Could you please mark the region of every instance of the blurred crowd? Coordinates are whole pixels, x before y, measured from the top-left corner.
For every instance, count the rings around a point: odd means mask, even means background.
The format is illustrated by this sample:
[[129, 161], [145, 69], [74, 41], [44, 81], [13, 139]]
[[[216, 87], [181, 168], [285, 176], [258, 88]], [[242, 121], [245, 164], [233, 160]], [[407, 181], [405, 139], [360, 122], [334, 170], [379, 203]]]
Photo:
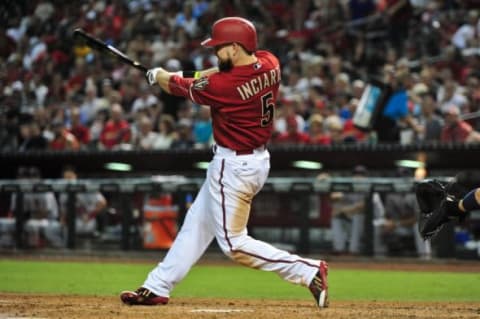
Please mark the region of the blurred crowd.
[[[270, 50], [279, 57], [282, 67], [282, 84], [276, 114], [275, 133], [271, 143], [284, 143], [330, 145], [342, 143], [365, 143], [478, 142], [480, 95], [480, 36], [479, 1], [443, 0], [334, 0], [247, 0], [92, 0], [77, 2], [54, 0], [4, 1], [0, 5], [3, 22], [0, 27], [0, 151], [58, 150], [133, 150], [206, 148], [213, 142], [209, 108], [163, 93], [157, 86], [150, 87], [140, 71], [120, 63], [112, 57], [97, 52], [72, 37], [74, 28], [81, 28], [123, 51], [146, 66], [161, 66], [171, 71], [204, 69], [216, 65], [216, 59], [212, 51], [201, 47], [199, 42], [208, 36], [212, 22], [221, 17], [234, 15], [247, 17], [255, 23], [259, 37], [259, 47]], [[354, 124], [353, 118], [365, 90], [374, 79], [388, 85], [393, 91], [373, 130], [359, 130]]]

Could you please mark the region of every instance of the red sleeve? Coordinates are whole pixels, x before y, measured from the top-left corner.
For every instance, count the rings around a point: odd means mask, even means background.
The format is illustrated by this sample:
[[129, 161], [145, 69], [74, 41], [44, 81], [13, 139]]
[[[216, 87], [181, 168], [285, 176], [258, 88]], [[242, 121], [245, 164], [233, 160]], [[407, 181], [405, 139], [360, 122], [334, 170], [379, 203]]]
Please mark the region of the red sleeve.
[[190, 92], [191, 92], [191, 86], [194, 80], [195, 79], [189, 78], [183, 78], [177, 75], [174, 75], [170, 77], [169, 84], [169, 88], [172, 95], [181, 96], [182, 96], [191, 100], [193, 100], [193, 99]]
[[220, 96], [225, 93], [225, 80], [217, 76], [217, 73], [209, 76], [205, 76], [198, 79], [188, 78], [184, 78], [174, 75], [170, 78], [169, 87], [171, 94], [184, 97], [192, 101], [197, 104], [213, 106], [219, 99]]

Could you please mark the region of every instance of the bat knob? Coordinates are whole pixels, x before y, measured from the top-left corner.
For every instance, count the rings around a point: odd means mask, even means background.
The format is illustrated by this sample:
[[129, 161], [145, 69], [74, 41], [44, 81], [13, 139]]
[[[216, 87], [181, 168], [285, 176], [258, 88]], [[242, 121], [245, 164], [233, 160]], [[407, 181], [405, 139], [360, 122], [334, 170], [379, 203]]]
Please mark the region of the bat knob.
[[77, 36], [82, 33], [85, 32], [80, 28], [76, 28], [75, 30], [74, 28], [73, 35], [73, 36]]

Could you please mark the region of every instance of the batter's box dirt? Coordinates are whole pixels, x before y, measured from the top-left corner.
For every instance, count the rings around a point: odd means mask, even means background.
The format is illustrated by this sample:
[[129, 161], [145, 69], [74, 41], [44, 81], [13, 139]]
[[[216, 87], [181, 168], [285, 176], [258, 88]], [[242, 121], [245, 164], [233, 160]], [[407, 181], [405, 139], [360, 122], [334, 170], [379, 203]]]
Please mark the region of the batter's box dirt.
[[120, 302], [118, 297], [110, 297], [18, 294], [2, 294], [0, 296], [0, 318], [53, 318], [84, 319], [100, 318], [104, 319], [117, 318], [127, 319], [132, 318], [191, 319], [222, 318], [235, 319], [246, 318], [250, 319], [295, 318], [349, 319], [370, 318], [413, 318], [417, 319], [426, 318], [480, 318], [480, 307], [479, 303], [433, 302], [376, 302], [354, 301], [336, 301], [332, 300], [330, 308], [320, 310], [315, 307], [313, 301], [303, 300], [298, 301], [235, 299], [199, 299], [173, 298], [168, 306], [125, 306]]

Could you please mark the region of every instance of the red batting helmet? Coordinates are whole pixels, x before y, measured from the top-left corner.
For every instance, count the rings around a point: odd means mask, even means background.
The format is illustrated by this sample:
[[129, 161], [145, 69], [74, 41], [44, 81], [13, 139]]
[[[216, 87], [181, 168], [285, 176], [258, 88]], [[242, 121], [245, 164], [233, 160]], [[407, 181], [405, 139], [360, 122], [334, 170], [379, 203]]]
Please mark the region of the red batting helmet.
[[257, 45], [257, 36], [255, 26], [249, 21], [243, 18], [237, 17], [228, 17], [217, 20], [213, 25], [212, 30], [212, 36], [201, 43], [203, 46], [210, 47], [218, 46], [218, 45], [236, 42], [242, 45], [247, 51], [252, 52], [256, 51]]

